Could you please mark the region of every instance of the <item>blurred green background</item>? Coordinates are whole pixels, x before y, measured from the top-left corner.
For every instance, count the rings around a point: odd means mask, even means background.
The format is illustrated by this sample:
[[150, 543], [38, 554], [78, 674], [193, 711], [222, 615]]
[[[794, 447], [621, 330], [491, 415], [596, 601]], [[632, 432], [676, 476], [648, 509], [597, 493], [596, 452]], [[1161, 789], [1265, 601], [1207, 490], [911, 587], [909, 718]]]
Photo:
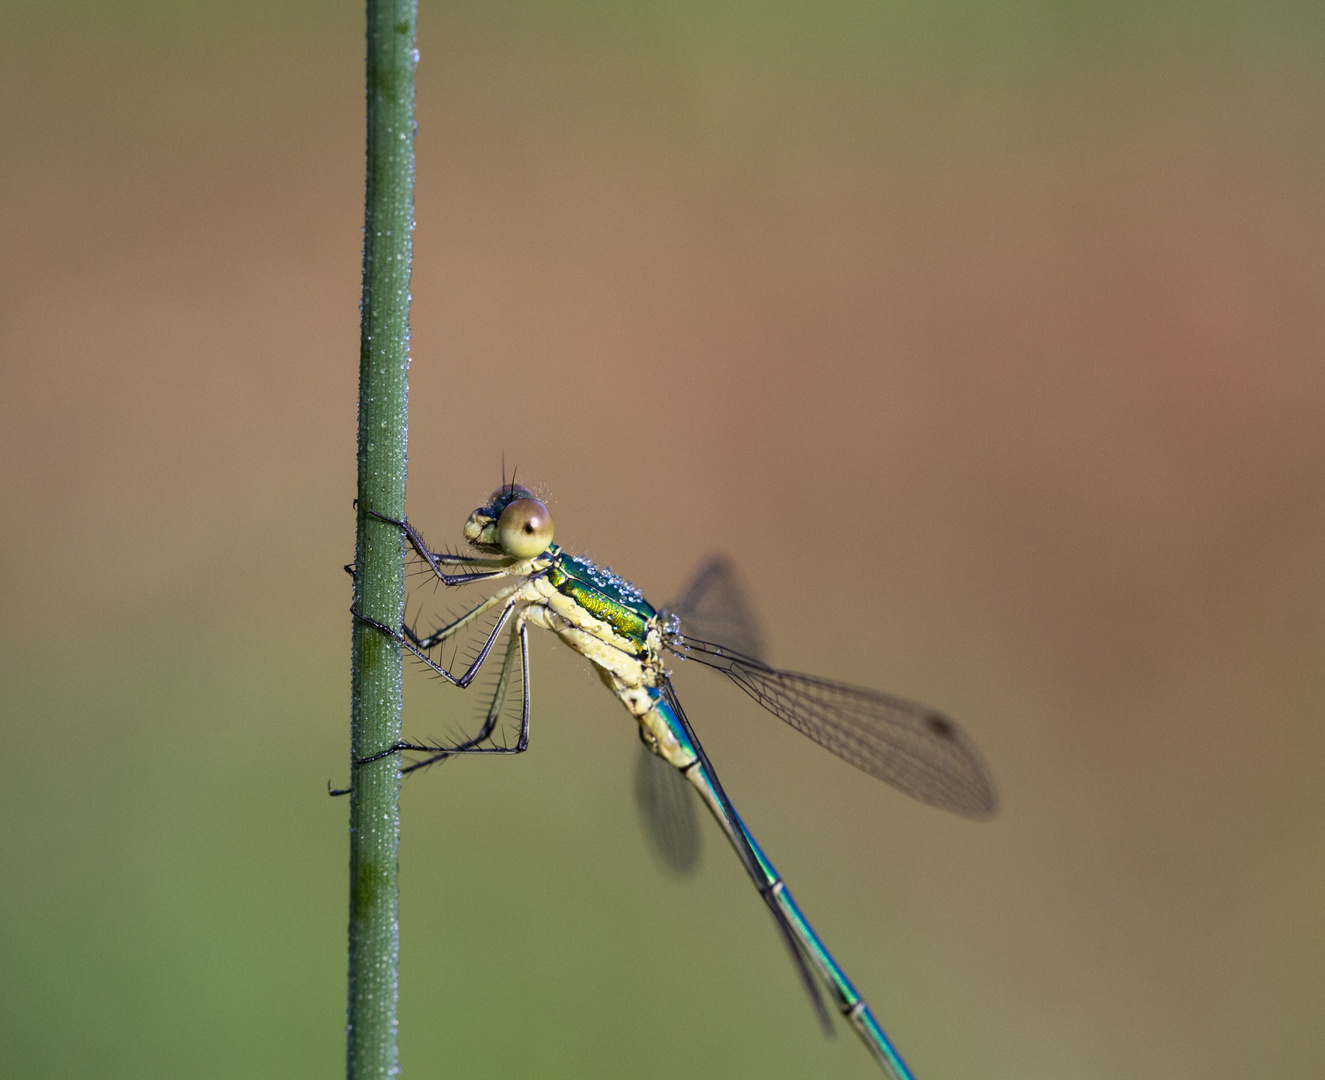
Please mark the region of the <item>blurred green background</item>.
[[[1005, 802], [994, 822], [974, 825], [912, 803], [786, 730], [716, 676], [682, 671], [687, 706], [735, 801], [921, 1078], [1318, 1077], [1325, 1069], [1325, 674], [1325, 211], [1325, 7], [1303, 3], [696, 3], [434, 4], [422, 3], [409, 513], [435, 542], [450, 541], [508, 462], [548, 490], [560, 541], [627, 574], [660, 604], [709, 551], [739, 558], [780, 663], [929, 701], [961, 719], [989, 757]], [[336, 1076], [343, 1067], [347, 804], [325, 794], [347, 778], [348, 651], [362, 182], [362, 11], [359, 5], [175, 2], [6, 4], [0, 14], [2, 582], [0, 857], [0, 1073], [15, 1077]], [[631, 798], [633, 724], [581, 662], [551, 640], [535, 640], [532, 751], [518, 760], [456, 762], [408, 784], [403, 806], [401, 1053], [409, 1077], [864, 1077], [876, 1074], [853, 1035], [823, 1041], [768, 919], [713, 827], [695, 880], [669, 878], [644, 847]], [[442, 736], [473, 713], [457, 693], [415, 677], [407, 688], [406, 731]]]

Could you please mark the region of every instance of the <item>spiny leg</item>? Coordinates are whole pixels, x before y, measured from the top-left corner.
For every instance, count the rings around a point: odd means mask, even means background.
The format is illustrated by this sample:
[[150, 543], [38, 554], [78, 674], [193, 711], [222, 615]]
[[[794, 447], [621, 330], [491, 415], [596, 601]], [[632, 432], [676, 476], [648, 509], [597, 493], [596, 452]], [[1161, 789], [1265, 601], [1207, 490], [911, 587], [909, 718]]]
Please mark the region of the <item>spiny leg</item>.
[[[512, 754], [525, 752], [528, 745], [530, 710], [530, 687], [527, 632], [528, 607], [517, 615], [512, 637], [518, 634], [520, 645], [523, 699], [520, 736], [515, 747], [485, 747], [473, 745], [482, 738], [467, 740], [454, 748], [440, 748], [434, 745], [424, 745], [399, 742], [395, 746], [366, 757], [354, 759], [353, 764], [357, 766], [370, 763], [398, 752], [408, 751], [445, 756], [456, 754]], [[352, 610], [355, 617], [380, 630], [408, 649], [432, 669], [462, 688], [466, 687], [489, 653], [497, 635], [506, 621], [514, 605], [513, 600], [501, 615], [482, 651], [466, 674], [463, 684], [411, 644], [403, 635], [395, 634], [391, 629]]]
[[[400, 752], [426, 753], [428, 757], [401, 768], [401, 776], [423, 769], [455, 755], [477, 753], [499, 754], [518, 753], [527, 748], [529, 724], [527, 642], [523, 619], [517, 616], [517, 622], [510, 634], [501, 672], [483, 725], [477, 734], [453, 746], [444, 748], [434, 745], [413, 744], [402, 742], [387, 750], [364, 759], [355, 759], [352, 765], [357, 766]], [[503, 747], [483, 748], [479, 745], [489, 739], [499, 718], [509, 683], [510, 671], [518, 640], [523, 661], [522, 666], [524, 706], [522, 712], [521, 736], [516, 748]], [[351, 789], [332, 789], [328, 783], [328, 794], [334, 797], [349, 794]]]
[[[457, 586], [506, 576], [506, 570], [513, 562], [508, 559], [489, 559], [481, 557], [456, 556], [430, 551], [422, 537], [407, 519], [394, 519], [374, 511], [368, 511], [375, 517], [400, 529], [409, 540], [415, 551], [428, 565], [439, 580], [449, 586]], [[458, 574], [448, 574], [442, 569], [442, 565], [496, 567], [497, 569]]]
[[402, 624], [402, 632], [418, 648], [428, 650], [450, 637], [496, 605], [505, 601], [523, 587], [524, 582], [521, 581], [499, 590], [469, 611], [449, 624], [421, 637], [407, 624]]
[[[509, 686], [510, 676], [517, 648], [521, 643], [523, 623], [517, 618], [517, 625], [511, 629], [502, 666], [483, 724], [477, 734], [452, 747], [431, 747], [430, 756], [401, 769], [402, 775], [422, 769], [447, 758], [453, 754], [470, 752], [472, 748], [478, 746], [490, 738], [501, 715]], [[527, 696], [527, 664], [524, 689]], [[527, 719], [527, 708], [524, 715]]]
[[505, 607], [480, 651], [463, 675], [457, 677], [431, 658], [414, 641], [414, 635], [410, 631], [398, 632], [383, 624], [360, 613], [356, 608], [352, 607], [351, 612], [356, 618], [386, 634], [418, 658], [433, 671], [458, 688], [467, 688], [485, 661], [496, 639], [511, 613], [516, 603], [515, 599], [507, 599]]

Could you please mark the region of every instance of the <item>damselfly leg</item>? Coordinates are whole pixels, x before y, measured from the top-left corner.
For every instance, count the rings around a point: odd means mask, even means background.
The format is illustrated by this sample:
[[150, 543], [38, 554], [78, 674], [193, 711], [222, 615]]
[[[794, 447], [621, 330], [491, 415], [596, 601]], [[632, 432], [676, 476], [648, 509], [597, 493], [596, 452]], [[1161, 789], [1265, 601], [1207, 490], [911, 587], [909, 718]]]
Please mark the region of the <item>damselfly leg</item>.
[[[508, 558], [490, 558], [431, 551], [422, 537], [407, 519], [395, 519], [370, 510], [371, 515], [386, 523], [394, 525], [399, 528], [419, 556], [442, 582], [449, 586], [458, 586], [505, 576], [504, 570], [513, 562]], [[442, 570], [442, 566], [493, 568], [476, 572], [456, 574], [448, 574]]]
[[[518, 614], [510, 634], [501, 672], [483, 724], [477, 734], [452, 746], [402, 742], [370, 756], [354, 759], [353, 765], [364, 765], [399, 752], [423, 753], [429, 756], [402, 769], [402, 775], [457, 754], [483, 754], [498, 755], [523, 753], [528, 747], [530, 709], [530, 690], [527, 629], [528, 608]], [[487, 658], [514, 605], [510, 603], [502, 613], [478, 656], [463, 677], [456, 679], [402, 634], [352, 609], [355, 617], [397, 641], [432, 670], [459, 688], [466, 689]], [[509, 685], [514, 655], [518, 651], [520, 657], [522, 697], [520, 733], [515, 746], [481, 745], [490, 740], [500, 717]]]
[[[402, 776], [459, 754], [521, 754], [528, 746], [530, 703], [526, 608], [518, 613], [510, 630], [499, 677], [478, 733], [451, 745], [402, 742], [353, 762], [357, 767], [403, 751], [428, 755], [402, 768]], [[351, 607], [354, 617], [396, 641], [438, 676], [461, 689], [467, 689], [485, 665], [495, 643], [512, 616], [523, 581], [502, 588], [444, 626], [424, 635], [405, 622], [399, 632]], [[428, 654], [498, 606], [500, 611], [480, 650], [463, 673], [457, 676]], [[409, 523], [374, 514], [382, 520], [399, 528], [436, 577], [448, 585], [461, 585], [505, 576], [505, 569], [474, 574], [449, 575], [440, 570], [441, 565], [470, 565], [494, 562], [430, 551], [420, 536]], [[507, 696], [517, 651], [520, 659], [522, 700], [519, 737], [513, 747], [491, 744]]]
[[522, 692], [525, 704], [522, 710], [521, 736], [515, 747], [505, 752], [516, 753], [527, 747], [529, 709], [528, 704], [529, 681], [524, 622], [517, 617], [517, 626], [511, 631], [501, 669], [479, 731], [473, 736], [453, 746], [447, 747], [436, 746], [429, 756], [401, 769], [402, 775], [426, 768], [455, 754], [476, 752], [475, 749], [491, 739], [502, 714], [516, 655], [520, 654], [522, 675]]
[[[411, 653], [441, 678], [461, 689], [468, 687], [486, 660], [492, 647], [515, 606], [514, 600], [506, 599], [505, 606], [498, 616], [496, 623], [477, 656], [462, 675], [456, 676], [430, 657], [425, 650], [446, 638], [433, 635], [420, 639], [410, 627], [398, 632], [384, 624], [364, 615], [352, 606], [351, 611], [356, 618], [390, 637]], [[496, 605], [486, 602], [479, 608], [485, 610]], [[461, 618], [466, 621], [481, 610]]]

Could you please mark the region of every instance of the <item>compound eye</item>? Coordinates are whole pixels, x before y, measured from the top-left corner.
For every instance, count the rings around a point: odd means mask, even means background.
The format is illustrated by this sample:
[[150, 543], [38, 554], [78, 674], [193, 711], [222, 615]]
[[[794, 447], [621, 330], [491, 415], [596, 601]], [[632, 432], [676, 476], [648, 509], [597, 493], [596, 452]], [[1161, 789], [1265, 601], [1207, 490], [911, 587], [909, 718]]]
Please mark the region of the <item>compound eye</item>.
[[523, 485], [511, 483], [504, 485], [493, 492], [489, 498], [487, 505], [492, 506], [504, 501], [509, 502], [519, 498], [534, 498], [533, 493]]
[[497, 530], [498, 541], [504, 553], [515, 559], [524, 560], [533, 558], [545, 551], [553, 540], [553, 521], [547, 507], [540, 501], [530, 496], [512, 501], [503, 511], [498, 521]]

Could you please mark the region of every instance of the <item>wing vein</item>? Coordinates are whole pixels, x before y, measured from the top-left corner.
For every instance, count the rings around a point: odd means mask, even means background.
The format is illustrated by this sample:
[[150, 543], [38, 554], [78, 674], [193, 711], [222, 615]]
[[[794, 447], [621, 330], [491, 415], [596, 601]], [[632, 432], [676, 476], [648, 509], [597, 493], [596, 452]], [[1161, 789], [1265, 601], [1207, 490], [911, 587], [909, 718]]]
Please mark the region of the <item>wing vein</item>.
[[976, 747], [956, 723], [942, 713], [904, 699], [812, 676], [774, 669], [759, 661], [719, 645], [686, 636], [672, 645], [678, 653], [721, 671], [764, 708], [849, 763], [924, 802], [974, 818], [989, 816], [997, 808], [997, 798], [991, 777]]

